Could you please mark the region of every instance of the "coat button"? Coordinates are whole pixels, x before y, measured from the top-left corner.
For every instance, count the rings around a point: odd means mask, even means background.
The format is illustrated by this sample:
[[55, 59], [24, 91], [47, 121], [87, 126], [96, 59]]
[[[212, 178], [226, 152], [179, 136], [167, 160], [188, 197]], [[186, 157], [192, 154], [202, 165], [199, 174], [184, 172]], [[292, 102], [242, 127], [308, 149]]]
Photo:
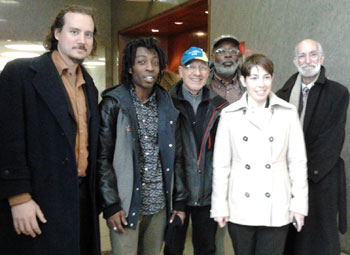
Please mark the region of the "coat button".
[[271, 165], [270, 164], [266, 164], [265, 167], [266, 169], [270, 169], [271, 167]]
[[139, 191], [139, 188], [136, 188], [136, 191]]
[[132, 223], [131, 222], [130, 227], [133, 227], [134, 224]]
[[271, 137], [269, 137], [269, 141], [272, 142], [274, 141], [274, 139], [271, 135]]
[[7, 176], [11, 173], [10, 172], [7, 168], [5, 171], [4, 169], [4, 175]]
[[319, 173], [318, 169], [317, 171], [316, 169], [313, 173], [316, 175], [320, 174]]
[[247, 192], [246, 191], [245, 195], [248, 199], [250, 196], [251, 195]]
[[250, 169], [250, 165], [248, 164], [246, 164], [245, 167], [248, 171]]
[[135, 216], [137, 214], [134, 212], [133, 211], [132, 216]]
[[61, 136], [65, 136], [64, 131], [63, 133], [62, 131]]
[[166, 171], [169, 172], [170, 170], [170, 168], [166, 168]]
[[265, 196], [268, 198], [271, 196], [270, 193], [266, 192], [268, 193], [265, 193]]
[[172, 148], [174, 146], [171, 144], [169, 144], [169, 147]]
[[171, 120], [168, 122], [171, 124], [175, 123]]
[[244, 136], [243, 139], [243, 141], [248, 141], [248, 137], [246, 136]]

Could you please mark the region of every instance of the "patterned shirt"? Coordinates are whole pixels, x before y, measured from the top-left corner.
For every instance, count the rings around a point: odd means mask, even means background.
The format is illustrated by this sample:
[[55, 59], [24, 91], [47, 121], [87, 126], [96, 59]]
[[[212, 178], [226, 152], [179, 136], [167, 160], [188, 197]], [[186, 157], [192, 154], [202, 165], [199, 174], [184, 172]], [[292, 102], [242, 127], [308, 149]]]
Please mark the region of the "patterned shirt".
[[136, 95], [135, 91], [132, 87], [131, 94], [136, 111], [138, 126], [138, 132], [140, 144], [139, 155], [139, 161], [141, 180], [142, 185], [140, 215], [150, 215], [158, 212], [166, 206], [162, 172], [159, 155], [158, 134], [158, 111], [155, 90], [153, 93], [143, 104]]

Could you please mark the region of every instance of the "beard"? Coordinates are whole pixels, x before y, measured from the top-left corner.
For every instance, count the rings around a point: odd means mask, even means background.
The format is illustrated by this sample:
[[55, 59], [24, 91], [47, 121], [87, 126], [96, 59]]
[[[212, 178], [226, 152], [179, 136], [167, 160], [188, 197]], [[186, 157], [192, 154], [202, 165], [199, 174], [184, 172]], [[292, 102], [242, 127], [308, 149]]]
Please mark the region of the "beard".
[[[319, 63], [316, 65], [309, 65], [305, 64], [301, 66], [298, 66], [298, 71], [302, 76], [307, 77], [311, 77], [315, 76], [320, 72], [321, 64]], [[306, 69], [306, 70], [302, 67], [307, 67], [305, 66], [310, 66], [314, 68], [310, 69]]]
[[225, 78], [229, 78], [234, 75], [238, 67], [238, 63], [237, 62], [232, 60], [232, 65], [228, 67], [227, 67], [223, 64], [215, 62], [214, 63], [215, 70], [218, 75]]

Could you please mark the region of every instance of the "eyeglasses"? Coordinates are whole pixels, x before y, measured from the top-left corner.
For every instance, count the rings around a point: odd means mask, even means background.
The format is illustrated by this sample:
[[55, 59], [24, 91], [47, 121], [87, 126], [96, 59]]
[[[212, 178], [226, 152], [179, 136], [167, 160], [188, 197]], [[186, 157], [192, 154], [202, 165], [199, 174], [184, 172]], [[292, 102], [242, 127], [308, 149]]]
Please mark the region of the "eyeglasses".
[[195, 66], [197, 65], [187, 64], [189, 65], [185, 65], [184, 68], [185, 70], [189, 72], [193, 72], [197, 70], [198, 68], [200, 72], [205, 72], [209, 70], [209, 66], [205, 65], [201, 65]]
[[235, 55], [235, 56], [239, 55], [240, 51], [238, 49], [234, 48], [226, 49], [220, 48], [215, 50], [215, 54], [219, 55], [220, 56], [225, 55], [223, 54], [229, 53], [231, 55]]
[[319, 58], [319, 54], [316, 52], [312, 52], [308, 54], [303, 54], [305, 53], [297, 55], [297, 58], [299, 62], [304, 62], [306, 59], [308, 55], [310, 59], [314, 60], [318, 60]]

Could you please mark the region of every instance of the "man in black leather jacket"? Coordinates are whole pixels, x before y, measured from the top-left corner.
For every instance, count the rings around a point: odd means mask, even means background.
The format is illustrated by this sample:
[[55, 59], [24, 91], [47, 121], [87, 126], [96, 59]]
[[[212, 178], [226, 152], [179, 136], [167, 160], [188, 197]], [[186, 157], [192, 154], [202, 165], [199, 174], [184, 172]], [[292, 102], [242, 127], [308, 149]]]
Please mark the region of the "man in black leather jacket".
[[[129, 42], [124, 50], [122, 73], [122, 84], [107, 90], [102, 94], [103, 99], [100, 105], [101, 116], [100, 139], [98, 157], [98, 178], [104, 216], [107, 220], [110, 232], [113, 255], [159, 254], [162, 245], [164, 233], [167, 221], [173, 209], [183, 221], [185, 212], [180, 212], [182, 208], [173, 208], [174, 167], [175, 159], [175, 134], [178, 112], [175, 108], [168, 93], [156, 83], [159, 81], [161, 71], [165, 68], [165, 55], [153, 38], [141, 38]], [[177, 189], [177, 195], [174, 199], [175, 202], [186, 199], [186, 194]], [[180, 182], [175, 181], [175, 187]]]
[[[177, 166], [183, 168], [185, 172], [185, 186], [189, 193], [189, 198], [186, 204], [186, 217], [184, 225], [181, 230], [177, 232], [177, 244], [169, 245], [165, 245], [164, 255], [177, 254], [182, 254], [184, 247], [189, 218], [191, 215], [193, 233], [192, 238], [194, 249], [194, 254], [203, 255], [215, 254], [215, 236], [217, 225], [210, 217], [210, 212], [212, 185], [212, 170], [213, 148], [218, 119], [220, 112], [228, 103], [227, 101], [216, 94], [205, 86], [210, 71], [207, 56], [202, 49], [196, 47], [192, 47], [183, 54], [179, 73], [182, 78], [170, 91], [175, 106], [180, 112], [178, 121], [179, 139], [182, 140], [178, 143], [182, 149], [182, 156], [183, 164]], [[182, 169], [175, 169], [176, 172]]]

